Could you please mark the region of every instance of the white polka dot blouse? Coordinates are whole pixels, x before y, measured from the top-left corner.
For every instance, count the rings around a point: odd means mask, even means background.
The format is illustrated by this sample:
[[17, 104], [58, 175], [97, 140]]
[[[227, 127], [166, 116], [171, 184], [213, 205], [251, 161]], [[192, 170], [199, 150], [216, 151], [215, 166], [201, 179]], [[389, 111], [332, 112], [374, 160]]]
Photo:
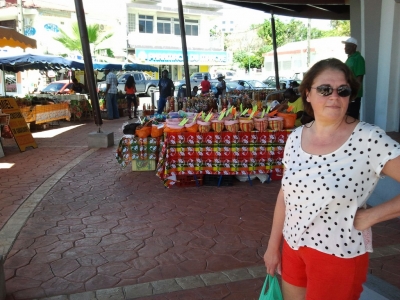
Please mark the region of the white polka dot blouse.
[[294, 249], [304, 246], [310, 247], [325, 253], [345, 258], [349, 258], [364, 254], [367, 250], [362, 233], [353, 227], [353, 219], [358, 208], [363, 207], [379, 180], [381, 171], [387, 161], [400, 155], [400, 146], [378, 127], [364, 122], [359, 122], [348, 140], [338, 149], [330, 154], [322, 155], [311, 155], [303, 151], [301, 145], [301, 139], [303, 127], [296, 128], [289, 137], [285, 147], [283, 162], [285, 166], [285, 170], [282, 180], [282, 186], [286, 208], [286, 212], [283, 233], [285, 240]]

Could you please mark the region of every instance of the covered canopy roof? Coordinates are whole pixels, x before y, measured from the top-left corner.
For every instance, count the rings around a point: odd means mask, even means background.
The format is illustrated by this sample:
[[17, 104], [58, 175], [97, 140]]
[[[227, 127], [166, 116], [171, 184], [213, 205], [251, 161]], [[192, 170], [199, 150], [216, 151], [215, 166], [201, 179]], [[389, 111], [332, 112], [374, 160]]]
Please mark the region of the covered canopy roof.
[[16, 72], [28, 70], [57, 70], [66, 68], [70, 69], [79, 70], [84, 70], [84, 64], [75, 61], [69, 60], [59, 56], [44, 55], [28, 54], [21, 54], [23, 55], [9, 56], [5, 56], [0, 58], [0, 68], [9, 71]]
[[[8, 56], [0, 57], [0, 69], [5, 71], [18, 72], [28, 70], [58, 70], [62, 69], [83, 70], [85, 69], [84, 65], [84, 61], [80, 61], [70, 60], [59, 56], [28, 54], [22, 54], [20, 55]], [[158, 68], [150, 65], [129, 63], [131, 64], [103, 63], [93, 63], [93, 69], [101, 71], [108, 69], [116, 71], [122, 70], [133, 71], [147, 71], [158, 72]]]
[[219, 2], [262, 11], [279, 15], [302, 18], [337, 20], [350, 20], [350, 9], [349, 0], [271, 0], [215, 0]]

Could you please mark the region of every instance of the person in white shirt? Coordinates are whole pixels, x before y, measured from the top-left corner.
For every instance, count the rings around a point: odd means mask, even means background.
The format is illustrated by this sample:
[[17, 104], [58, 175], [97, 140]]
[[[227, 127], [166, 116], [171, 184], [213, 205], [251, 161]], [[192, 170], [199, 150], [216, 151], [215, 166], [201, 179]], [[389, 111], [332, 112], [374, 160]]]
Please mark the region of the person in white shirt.
[[106, 77], [106, 82], [107, 86], [105, 91], [106, 99], [107, 111], [107, 115], [109, 120], [115, 119], [119, 119], [119, 115], [117, 99], [118, 87], [118, 81], [116, 75], [108, 70], [110, 69], [106, 69], [104, 70]]

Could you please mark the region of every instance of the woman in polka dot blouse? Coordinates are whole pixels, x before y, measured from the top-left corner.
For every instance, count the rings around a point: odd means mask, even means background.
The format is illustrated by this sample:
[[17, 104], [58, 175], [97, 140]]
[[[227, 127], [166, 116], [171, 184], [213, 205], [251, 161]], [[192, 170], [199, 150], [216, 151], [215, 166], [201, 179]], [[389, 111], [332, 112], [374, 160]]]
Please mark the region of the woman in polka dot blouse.
[[376, 223], [400, 216], [400, 195], [385, 203], [368, 209], [364, 209], [367, 199], [374, 189], [380, 177], [386, 175], [400, 182], [400, 147], [377, 126], [365, 123], [346, 115], [349, 102], [356, 97], [359, 87], [358, 83], [347, 66], [339, 60], [331, 58], [318, 62], [307, 72], [300, 87], [305, 112], [314, 117], [314, 121], [297, 128], [290, 135], [286, 144], [283, 162], [285, 166], [281, 189], [277, 198], [271, 234], [264, 259], [268, 274], [274, 275], [276, 271], [282, 273], [282, 283], [284, 298], [292, 300], [301, 299], [359, 299], [368, 269], [368, 252], [372, 252], [370, 227]]

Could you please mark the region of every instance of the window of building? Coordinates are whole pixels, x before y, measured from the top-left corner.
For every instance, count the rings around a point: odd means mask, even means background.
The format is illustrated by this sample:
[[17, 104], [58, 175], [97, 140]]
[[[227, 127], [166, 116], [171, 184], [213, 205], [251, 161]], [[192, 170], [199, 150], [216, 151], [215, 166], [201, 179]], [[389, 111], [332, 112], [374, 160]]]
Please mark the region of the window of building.
[[176, 35], [180, 35], [180, 26], [179, 19], [174, 19], [173, 22], [174, 30], [174, 34]]
[[225, 21], [222, 21], [222, 24], [225, 24]]
[[285, 70], [291, 70], [292, 66], [291, 68], [291, 61], [283, 61], [282, 69]]
[[199, 25], [198, 24], [198, 20], [185, 20], [185, 27], [186, 35], [194, 36], [198, 36], [199, 35], [198, 32]]
[[157, 17], [157, 33], [160, 34], [171, 34], [171, 18], [159, 17]]
[[7, 27], [11, 28], [16, 29], [16, 21], [14, 20], [7, 20], [3, 21], [0, 21], [0, 26]]
[[231, 21], [230, 20], [230, 24], [233, 24], [235, 22]]
[[134, 14], [128, 13], [128, 32], [135, 32], [136, 28], [136, 15]]
[[153, 16], [139, 15], [139, 32], [142, 33], [153, 33]]

